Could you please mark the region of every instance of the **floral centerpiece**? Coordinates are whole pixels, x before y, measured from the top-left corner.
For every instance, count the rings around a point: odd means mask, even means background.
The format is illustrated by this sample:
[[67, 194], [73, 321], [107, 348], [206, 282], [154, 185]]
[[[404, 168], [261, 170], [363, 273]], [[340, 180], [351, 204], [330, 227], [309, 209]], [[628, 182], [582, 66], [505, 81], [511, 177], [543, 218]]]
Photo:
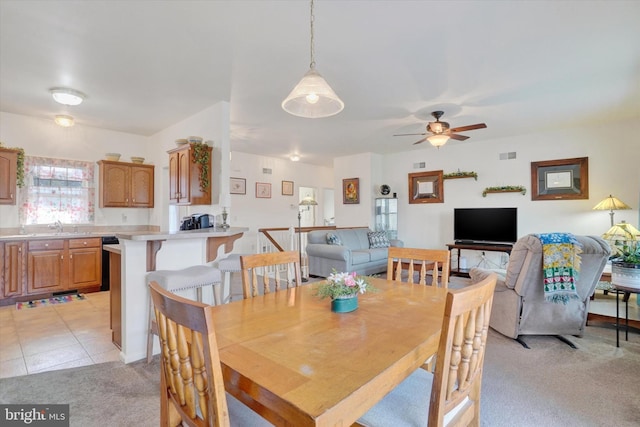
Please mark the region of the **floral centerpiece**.
[[334, 270], [326, 280], [317, 285], [316, 290], [316, 295], [322, 298], [328, 297], [332, 299], [332, 311], [339, 312], [348, 312], [357, 309], [357, 293], [363, 294], [366, 292], [374, 292], [377, 290], [370, 283], [367, 277], [358, 275], [354, 272], [350, 273], [344, 272], [337, 272]]

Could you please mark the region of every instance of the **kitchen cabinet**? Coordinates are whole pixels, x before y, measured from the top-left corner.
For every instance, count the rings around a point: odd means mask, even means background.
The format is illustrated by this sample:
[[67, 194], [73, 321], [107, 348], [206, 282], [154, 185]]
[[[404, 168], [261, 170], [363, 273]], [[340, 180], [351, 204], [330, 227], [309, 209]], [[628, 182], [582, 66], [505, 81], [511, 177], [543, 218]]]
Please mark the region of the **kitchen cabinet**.
[[205, 171], [206, 183], [205, 188], [203, 188], [201, 175], [202, 171], [202, 165], [195, 161], [194, 153], [195, 149], [194, 144], [186, 144], [167, 152], [169, 155], [169, 203], [181, 205], [207, 205], [211, 204], [211, 159], [212, 147], [204, 146], [207, 151], [209, 156]]
[[27, 287], [27, 295], [85, 289], [91, 287], [99, 287], [101, 283], [101, 238], [75, 238], [69, 239], [34, 240], [28, 242], [27, 264], [28, 268]]
[[97, 162], [99, 166], [99, 205], [101, 208], [108, 207], [131, 208], [150, 208], [154, 206], [154, 166], [142, 164], [102, 160]]
[[17, 170], [18, 151], [4, 148], [0, 148], [0, 204], [16, 205], [17, 180], [16, 176]]
[[2, 294], [2, 298], [10, 298], [23, 295], [25, 289], [27, 258], [26, 243], [23, 241], [9, 241], [0, 243], [0, 287]]
[[28, 242], [28, 268], [27, 295], [33, 294], [64, 291], [66, 282], [66, 268], [67, 262], [65, 255], [65, 241], [61, 239], [54, 240], [36, 240]]

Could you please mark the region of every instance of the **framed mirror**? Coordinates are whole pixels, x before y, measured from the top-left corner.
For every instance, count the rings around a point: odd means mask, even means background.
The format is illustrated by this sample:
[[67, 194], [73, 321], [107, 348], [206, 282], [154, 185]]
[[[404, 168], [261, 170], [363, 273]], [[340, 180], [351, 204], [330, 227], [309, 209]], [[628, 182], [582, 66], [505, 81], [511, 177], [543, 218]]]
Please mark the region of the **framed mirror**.
[[588, 199], [588, 157], [563, 159], [548, 161], [531, 162], [531, 196], [532, 200], [563, 200]]
[[443, 170], [433, 171], [413, 173], [408, 174], [409, 194], [409, 204], [428, 203], [444, 203], [443, 184]]

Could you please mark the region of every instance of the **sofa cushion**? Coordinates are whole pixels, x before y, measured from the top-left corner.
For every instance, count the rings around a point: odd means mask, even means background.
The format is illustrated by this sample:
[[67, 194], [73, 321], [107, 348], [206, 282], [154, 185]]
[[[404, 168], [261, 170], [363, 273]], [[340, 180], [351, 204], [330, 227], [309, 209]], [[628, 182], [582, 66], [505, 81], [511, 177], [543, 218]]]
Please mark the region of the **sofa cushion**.
[[370, 252], [369, 250], [356, 250], [351, 252], [351, 257], [352, 265], [356, 265], [370, 262], [371, 261]]
[[369, 247], [372, 249], [379, 248], [388, 248], [390, 245], [387, 235], [386, 231], [378, 231], [376, 232], [368, 232]]
[[332, 245], [342, 245], [342, 241], [338, 235], [333, 233], [327, 233], [326, 238], [326, 240], [327, 244]]
[[386, 248], [374, 248], [376, 249], [371, 249], [369, 250], [370, 256], [370, 260], [373, 261], [386, 260], [388, 257], [388, 249]]

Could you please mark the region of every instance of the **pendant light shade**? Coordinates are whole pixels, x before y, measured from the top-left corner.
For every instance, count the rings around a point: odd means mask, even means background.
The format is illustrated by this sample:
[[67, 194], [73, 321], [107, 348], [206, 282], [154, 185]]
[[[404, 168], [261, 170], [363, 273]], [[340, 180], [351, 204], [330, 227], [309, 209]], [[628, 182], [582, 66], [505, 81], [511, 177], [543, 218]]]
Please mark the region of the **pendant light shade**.
[[310, 69], [293, 89], [281, 105], [284, 110], [289, 113], [296, 116], [310, 118], [320, 118], [332, 116], [342, 111], [344, 107], [344, 103], [336, 94], [321, 75], [315, 70], [314, 43], [314, 0], [310, 1]]
[[312, 67], [294, 88], [288, 96], [282, 103], [282, 108], [287, 112], [298, 117], [317, 118], [328, 117], [336, 114], [342, 111], [344, 107], [343, 101], [339, 98], [321, 75]]

